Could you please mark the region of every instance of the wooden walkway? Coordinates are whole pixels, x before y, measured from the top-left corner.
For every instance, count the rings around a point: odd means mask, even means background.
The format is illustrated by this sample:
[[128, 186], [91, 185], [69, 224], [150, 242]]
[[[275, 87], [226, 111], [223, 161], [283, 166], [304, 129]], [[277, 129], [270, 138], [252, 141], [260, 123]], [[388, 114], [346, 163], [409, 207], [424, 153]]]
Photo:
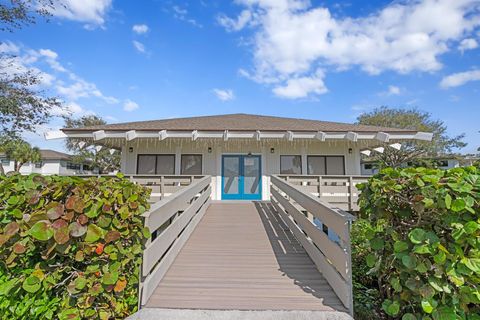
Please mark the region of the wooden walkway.
[[298, 310], [347, 311], [306, 253], [280, 219], [271, 204], [266, 202], [218, 202], [212, 204], [147, 303], [146, 307], [166, 308], [201, 309], [270, 310]]

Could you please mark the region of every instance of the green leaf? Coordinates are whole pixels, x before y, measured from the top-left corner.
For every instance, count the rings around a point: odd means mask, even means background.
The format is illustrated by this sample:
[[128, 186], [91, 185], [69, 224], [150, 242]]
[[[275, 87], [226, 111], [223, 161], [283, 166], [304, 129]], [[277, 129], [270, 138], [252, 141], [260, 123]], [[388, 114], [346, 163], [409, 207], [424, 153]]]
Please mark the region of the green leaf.
[[28, 232], [28, 234], [35, 238], [36, 239], [42, 241], [46, 241], [52, 238], [54, 234], [54, 231], [52, 227], [50, 222], [46, 221], [38, 221], [38, 222], [34, 224]]
[[423, 242], [425, 240], [426, 232], [422, 229], [420, 228], [416, 228], [410, 232], [408, 236], [411, 242], [415, 244], [419, 244]]
[[88, 243], [92, 243], [97, 241], [102, 237], [104, 232], [103, 229], [102, 229], [94, 224], [92, 224], [88, 226], [86, 235], [85, 240]]
[[400, 305], [399, 302], [395, 301], [391, 302], [393, 301], [386, 299], [382, 304], [382, 308], [387, 314], [391, 316], [395, 316], [399, 313], [400, 309]]
[[402, 257], [402, 261], [403, 265], [409, 269], [414, 269], [416, 266], [416, 262], [414, 257], [407, 255]]
[[87, 280], [83, 277], [77, 277], [79, 278], [75, 279], [75, 288], [79, 290], [83, 290], [81, 289], [85, 288], [86, 284], [87, 284]]
[[371, 268], [376, 264], [377, 259], [375, 255], [371, 254], [370, 254], [366, 256], [366, 262], [368, 267]]
[[370, 247], [374, 250], [382, 250], [384, 247], [384, 240], [378, 237], [371, 240], [370, 241]]
[[424, 181], [420, 178], [418, 178], [417, 177], [416, 182], [419, 187], [424, 187], [425, 185]]
[[464, 229], [467, 234], [471, 234], [475, 232], [480, 228], [480, 224], [474, 221], [469, 221], [464, 225]]
[[402, 320], [417, 320], [417, 318], [414, 314], [410, 313], [407, 313], [402, 316]]
[[465, 209], [466, 205], [466, 204], [465, 200], [461, 198], [458, 198], [453, 201], [451, 206], [451, 210], [455, 212], [459, 212]]
[[427, 254], [432, 252], [430, 246], [425, 244], [426, 245], [416, 245], [413, 250], [414, 253], [423, 254]]
[[431, 314], [435, 308], [433, 302], [432, 304], [432, 300], [425, 300], [425, 299], [421, 301], [421, 304], [423, 311], [429, 314]]
[[480, 258], [465, 258], [467, 257], [461, 259], [462, 263], [463, 263], [471, 270], [476, 273], [480, 273]]
[[407, 250], [409, 246], [407, 242], [403, 241], [396, 241], [394, 244], [394, 250], [396, 253], [405, 251]]
[[104, 274], [102, 280], [103, 284], [108, 285], [113, 285], [117, 282], [119, 275], [119, 273], [117, 272], [111, 272]]
[[445, 200], [445, 204], [447, 209], [451, 209], [452, 199], [451, 195], [449, 194], [448, 193], [445, 197], [444, 202]]
[[403, 289], [399, 279], [396, 277], [390, 279], [390, 284], [391, 284], [393, 289], [397, 292], [402, 292], [402, 288]]
[[38, 291], [41, 287], [41, 280], [35, 276], [28, 276], [24, 281], [22, 285], [22, 288], [26, 291], [30, 293], [34, 293]]

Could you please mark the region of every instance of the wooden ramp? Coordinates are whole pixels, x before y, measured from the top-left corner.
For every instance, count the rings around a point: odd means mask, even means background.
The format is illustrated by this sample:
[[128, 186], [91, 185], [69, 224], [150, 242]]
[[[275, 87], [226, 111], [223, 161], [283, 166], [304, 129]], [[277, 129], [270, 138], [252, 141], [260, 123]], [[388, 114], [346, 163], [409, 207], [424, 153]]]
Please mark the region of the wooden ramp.
[[145, 307], [152, 308], [262, 310], [296, 310], [347, 311], [304, 250], [281, 220], [269, 202], [217, 202], [210, 205], [205, 215], [183, 248], [151, 297]]

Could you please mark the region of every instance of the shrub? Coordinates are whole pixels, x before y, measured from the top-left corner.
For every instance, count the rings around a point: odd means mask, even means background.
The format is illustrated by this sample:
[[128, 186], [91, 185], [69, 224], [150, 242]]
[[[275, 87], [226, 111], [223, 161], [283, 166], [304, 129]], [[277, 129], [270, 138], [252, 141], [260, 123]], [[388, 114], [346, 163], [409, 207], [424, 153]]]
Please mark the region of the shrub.
[[472, 167], [443, 170], [419, 168], [395, 169], [387, 168], [364, 184], [360, 186], [362, 193], [359, 200], [362, 216], [370, 221], [370, 225], [364, 226], [362, 233], [366, 237], [365, 246], [367, 252], [363, 252], [364, 263], [369, 267], [368, 274], [374, 276], [380, 294], [382, 309], [392, 318], [400, 318], [404, 320], [423, 319], [480, 319], [480, 169]]
[[124, 318], [136, 310], [138, 302], [138, 278], [143, 246], [149, 232], [143, 226], [141, 215], [148, 207], [149, 192], [121, 177], [83, 179], [78, 177], [42, 176], [38, 175], [22, 176], [18, 174], [0, 178], [0, 313], [3, 319], [37, 319]]

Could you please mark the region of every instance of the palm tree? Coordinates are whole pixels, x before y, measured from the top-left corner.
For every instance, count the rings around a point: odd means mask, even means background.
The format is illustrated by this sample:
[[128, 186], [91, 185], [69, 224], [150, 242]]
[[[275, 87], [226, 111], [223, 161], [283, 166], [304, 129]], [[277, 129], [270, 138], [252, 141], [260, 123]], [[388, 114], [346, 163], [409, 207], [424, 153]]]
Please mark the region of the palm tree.
[[[21, 139], [18, 138], [14, 139], [3, 139], [0, 144], [0, 151], [8, 158], [14, 160], [14, 171], [19, 172], [23, 165], [29, 162], [35, 163], [41, 161], [41, 156], [40, 151], [38, 147], [33, 147], [27, 142]], [[0, 174], [4, 174], [3, 165], [0, 169]]]

